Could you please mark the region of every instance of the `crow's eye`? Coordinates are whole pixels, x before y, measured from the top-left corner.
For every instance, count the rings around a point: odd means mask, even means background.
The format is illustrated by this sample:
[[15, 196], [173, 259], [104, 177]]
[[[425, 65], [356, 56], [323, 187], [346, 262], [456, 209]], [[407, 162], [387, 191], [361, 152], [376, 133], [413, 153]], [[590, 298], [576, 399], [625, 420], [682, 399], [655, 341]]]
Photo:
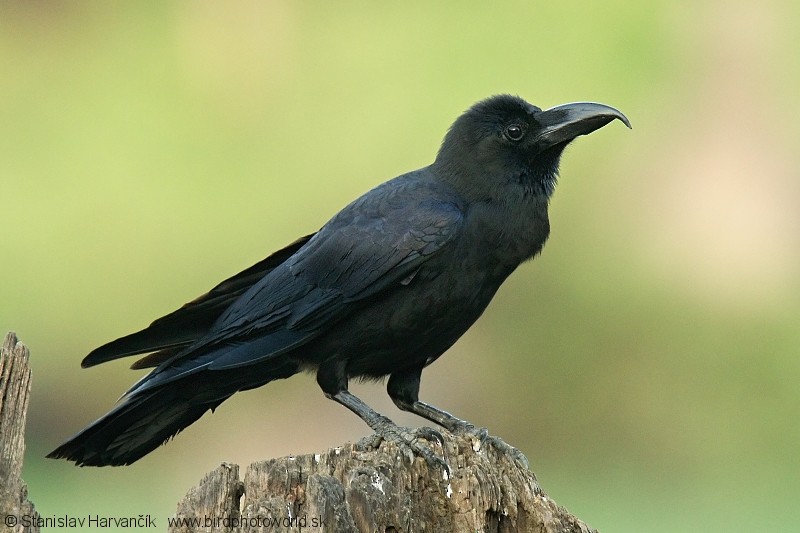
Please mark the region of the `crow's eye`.
[[518, 124], [511, 124], [506, 127], [505, 131], [505, 135], [512, 141], [517, 141], [521, 140], [524, 134], [524, 131], [522, 126]]

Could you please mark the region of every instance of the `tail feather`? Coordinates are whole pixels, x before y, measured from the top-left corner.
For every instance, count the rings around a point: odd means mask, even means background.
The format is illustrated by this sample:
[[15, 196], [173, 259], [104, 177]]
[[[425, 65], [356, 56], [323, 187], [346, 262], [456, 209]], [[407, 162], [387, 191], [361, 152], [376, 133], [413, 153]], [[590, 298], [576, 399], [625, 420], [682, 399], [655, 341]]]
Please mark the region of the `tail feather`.
[[126, 397], [114, 409], [50, 453], [47, 458], [63, 458], [73, 461], [79, 466], [115, 466], [131, 464], [161, 445], [201, 417], [206, 411], [214, 409], [232, 394], [203, 399], [189, 398], [176, 387], [167, 387], [148, 391], [142, 394]]
[[[131, 464], [150, 452], [196, 421], [208, 410], [213, 410], [237, 391], [252, 389], [277, 379], [287, 378], [297, 373], [301, 368], [296, 360], [288, 358], [277, 361], [268, 360], [249, 366], [245, 372], [240, 367], [233, 370], [208, 370], [202, 357], [188, 362], [188, 366], [176, 369], [181, 376], [170, 375], [168, 370], [151, 372], [129, 390], [112, 410], [50, 453], [47, 457], [68, 459], [80, 466], [115, 466]], [[193, 363], [204, 367], [190, 372]], [[231, 347], [220, 347], [222, 353]], [[213, 353], [203, 355], [213, 358]]]

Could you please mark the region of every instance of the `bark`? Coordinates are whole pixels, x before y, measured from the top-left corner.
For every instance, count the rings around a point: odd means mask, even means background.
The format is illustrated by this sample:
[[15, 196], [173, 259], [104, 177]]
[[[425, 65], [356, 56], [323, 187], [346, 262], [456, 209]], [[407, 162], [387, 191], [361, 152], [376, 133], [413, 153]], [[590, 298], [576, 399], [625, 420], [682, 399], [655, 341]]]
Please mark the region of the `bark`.
[[39, 528], [30, 520], [36, 517], [34, 507], [27, 497], [27, 487], [21, 478], [24, 450], [24, 433], [28, 403], [31, 387], [31, 372], [29, 364], [29, 352], [26, 346], [18, 342], [15, 334], [11, 332], [6, 335], [0, 350], [0, 518], [3, 522], [2, 530], [17, 533], [39, 532]]
[[394, 533], [407, 532], [489, 532], [586, 533], [594, 531], [548, 497], [539, 486], [533, 473], [522, 462], [503, 450], [504, 442], [497, 446], [491, 441], [482, 443], [443, 432], [444, 446], [430, 444], [450, 465], [452, 473], [448, 478], [440, 468], [429, 468], [423, 459], [410, 457], [391, 442], [383, 442], [376, 450], [366, 441], [356, 444], [346, 444], [323, 453], [273, 459], [251, 464], [240, 481], [238, 465], [224, 464], [210, 473], [179, 503], [176, 515], [170, 532], [253, 532], [257, 531]]

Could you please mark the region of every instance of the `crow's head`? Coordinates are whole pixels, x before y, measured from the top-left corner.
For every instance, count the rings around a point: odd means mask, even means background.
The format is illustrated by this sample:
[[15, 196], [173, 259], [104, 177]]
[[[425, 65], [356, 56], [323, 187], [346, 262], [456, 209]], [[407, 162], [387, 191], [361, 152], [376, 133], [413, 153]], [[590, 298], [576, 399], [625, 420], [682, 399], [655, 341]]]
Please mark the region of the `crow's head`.
[[508, 194], [510, 185], [516, 191], [548, 197], [552, 194], [556, 180], [560, 156], [566, 146], [577, 136], [589, 134], [617, 118], [630, 127], [629, 120], [619, 111], [605, 104], [581, 102], [561, 105], [544, 111], [516, 96], [498, 95], [478, 102], [456, 120], [446, 135], [434, 165], [439, 175], [472, 199], [499, 199]]

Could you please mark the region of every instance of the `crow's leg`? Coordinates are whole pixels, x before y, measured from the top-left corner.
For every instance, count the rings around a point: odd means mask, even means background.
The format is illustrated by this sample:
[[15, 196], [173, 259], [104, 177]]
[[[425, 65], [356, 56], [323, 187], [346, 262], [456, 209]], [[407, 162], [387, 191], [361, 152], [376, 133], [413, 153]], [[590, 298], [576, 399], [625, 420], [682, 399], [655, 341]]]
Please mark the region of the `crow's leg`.
[[528, 469], [528, 459], [516, 448], [507, 444], [501, 438], [490, 436], [486, 428], [479, 428], [470, 423], [434, 406], [421, 401], [418, 398], [422, 368], [399, 372], [391, 374], [387, 387], [388, 394], [397, 406], [402, 410], [414, 413], [440, 425], [454, 434], [473, 438], [473, 447], [476, 451], [488, 442], [500, 451], [511, 456]]
[[327, 360], [319, 368], [317, 374], [317, 381], [327, 397], [348, 408], [368, 424], [376, 433], [380, 439], [391, 441], [405, 447], [415, 454], [424, 458], [430, 467], [443, 469], [449, 478], [451, 472], [448, 464], [433, 453], [431, 449], [420, 443], [420, 437], [426, 440], [438, 440], [443, 443], [441, 435], [434, 431], [412, 431], [407, 428], [400, 427], [387, 417], [380, 414], [372, 409], [360, 399], [347, 390], [346, 361]]
[[469, 433], [478, 436], [483, 433], [482, 441], [488, 435], [487, 430], [483, 428], [478, 429], [472, 424], [436, 407], [419, 400], [418, 396], [420, 386], [421, 368], [413, 370], [393, 373], [388, 381], [387, 392], [399, 409], [414, 413], [445, 428], [453, 434], [461, 435]]

